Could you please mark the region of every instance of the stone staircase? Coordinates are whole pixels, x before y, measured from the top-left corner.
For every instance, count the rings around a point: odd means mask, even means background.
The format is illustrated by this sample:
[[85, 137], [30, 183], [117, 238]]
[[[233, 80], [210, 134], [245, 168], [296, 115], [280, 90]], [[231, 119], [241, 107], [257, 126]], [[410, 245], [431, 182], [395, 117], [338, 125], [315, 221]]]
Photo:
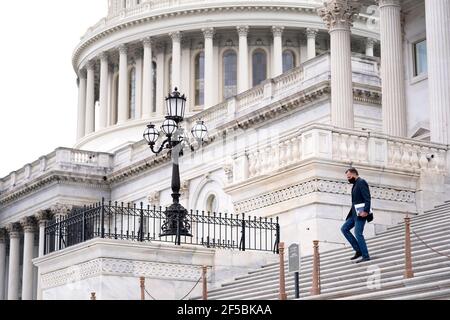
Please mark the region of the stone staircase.
[[[411, 219], [411, 230], [416, 232], [422, 240], [434, 249], [448, 256], [443, 256], [429, 249], [411, 232], [412, 254], [414, 278], [410, 279], [404, 279], [404, 223], [389, 228], [384, 232], [367, 241], [372, 260], [358, 265], [348, 259], [355, 253], [349, 248], [339, 249], [322, 253], [320, 257], [321, 271], [321, 296], [310, 296], [312, 272], [312, 256], [302, 258], [300, 277], [300, 300], [315, 300], [330, 299], [334, 300], [405, 299], [433, 299], [437, 300], [450, 299], [450, 200], [444, 204]], [[223, 284], [220, 288], [209, 291], [208, 298], [212, 300], [267, 300], [278, 299], [279, 272], [278, 264], [270, 264], [237, 278], [232, 282]], [[289, 299], [295, 299], [294, 276], [286, 273], [286, 289]], [[372, 280], [377, 277], [380, 285], [376, 286]]]

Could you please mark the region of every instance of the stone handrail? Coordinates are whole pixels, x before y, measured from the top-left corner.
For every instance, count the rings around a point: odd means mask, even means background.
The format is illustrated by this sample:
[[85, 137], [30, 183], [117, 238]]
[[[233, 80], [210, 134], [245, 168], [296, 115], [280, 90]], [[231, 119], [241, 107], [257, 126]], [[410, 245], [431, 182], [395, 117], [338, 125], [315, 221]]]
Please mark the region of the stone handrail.
[[81, 172], [95, 175], [101, 172], [105, 174], [105, 170], [109, 171], [111, 167], [113, 155], [105, 153], [84, 151], [65, 148], [58, 148], [53, 152], [30, 164], [25, 165], [24, 167], [16, 171], [1, 179], [0, 180], [0, 193], [8, 191], [26, 184], [52, 171]]
[[[253, 178], [269, 174], [303, 161], [315, 158], [343, 162], [359, 166], [374, 166], [397, 170], [417, 172], [428, 171], [440, 174], [446, 172], [450, 158], [448, 146], [440, 144], [420, 141], [412, 139], [393, 137], [378, 133], [363, 131], [339, 129], [329, 125], [315, 124], [279, 137], [271, 137], [271, 143], [262, 142], [248, 149], [245, 153], [238, 156], [234, 160], [234, 170], [244, 170], [233, 175], [242, 179]], [[242, 182], [235, 179], [234, 183]]]

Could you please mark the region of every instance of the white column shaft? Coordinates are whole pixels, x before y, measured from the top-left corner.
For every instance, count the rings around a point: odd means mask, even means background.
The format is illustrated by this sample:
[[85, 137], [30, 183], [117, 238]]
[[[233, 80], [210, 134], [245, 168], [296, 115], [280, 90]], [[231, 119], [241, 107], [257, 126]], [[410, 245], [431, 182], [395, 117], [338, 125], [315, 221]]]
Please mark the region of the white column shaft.
[[99, 129], [103, 129], [107, 127], [108, 121], [108, 76], [109, 68], [108, 59], [104, 54], [101, 58], [100, 75], [100, 95], [99, 99], [100, 117]]
[[157, 57], [157, 74], [156, 95], [156, 115], [159, 116], [163, 116], [164, 114], [164, 95], [165, 97], [164, 89], [164, 85], [165, 63], [165, 56], [164, 52], [158, 52]]
[[365, 52], [366, 56], [374, 57], [374, 41], [371, 39], [367, 39], [366, 42], [366, 48]]
[[273, 37], [274, 51], [273, 49], [274, 57], [274, 66], [273, 77], [277, 77], [283, 73], [283, 57], [282, 36], [282, 31], [274, 28], [273, 32], [274, 38]]
[[92, 66], [87, 68], [87, 79], [86, 102], [86, 113], [85, 134], [87, 135], [93, 133], [95, 130], [95, 82], [94, 67]]
[[78, 91], [79, 89], [78, 98], [78, 114], [77, 135], [77, 141], [85, 136], [86, 122], [86, 97], [87, 81], [85, 71], [84, 74], [80, 75], [79, 82], [79, 86]]
[[239, 54], [238, 77], [238, 94], [247, 91], [249, 88], [249, 72], [248, 63], [249, 59], [248, 44], [248, 40], [247, 36], [248, 28], [246, 28], [246, 31], [241, 30], [246, 27], [240, 27], [241, 29], [238, 28], [239, 34]]
[[180, 36], [178, 33], [177, 35], [173, 35], [172, 40], [172, 88], [168, 88], [171, 93], [173, 91], [176, 86], [180, 92], [183, 92], [183, 88], [181, 86], [181, 41]]
[[142, 102], [143, 78], [143, 61], [142, 57], [140, 57], [136, 59], [135, 71], [136, 69], [135, 90], [135, 99], [136, 115], [136, 119], [140, 119], [142, 116], [142, 107], [143, 109]]
[[6, 242], [0, 240], [0, 301], [4, 300], [5, 298], [5, 289], [6, 269]]
[[19, 279], [20, 273], [19, 275], [20, 252], [20, 238], [19, 235], [10, 237], [10, 247], [9, 264], [8, 287], [8, 300], [19, 300]]
[[446, 0], [425, 0], [426, 12], [427, 46], [428, 64], [428, 82], [430, 113], [430, 119], [431, 141], [446, 144], [450, 144], [450, 33], [449, 29], [450, 23], [450, 1]]
[[118, 124], [123, 123], [127, 121], [129, 117], [129, 85], [128, 62], [128, 56], [127, 52], [125, 48], [120, 49], [119, 68], [119, 75], [118, 110]]
[[353, 94], [352, 69], [351, 62], [351, 47], [350, 43], [351, 39], [350, 29], [344, 28], [335, 28], [330, 31], [331, 45], [331, 101], [331, 112], [332, 124], [339, 127], [350, 128], [354, 128]]
[[404, 70], [401, 23], [400, 16], [400, 6], [391, 0], [383, 0], [380, 4], [380, 27], [381, 49], [381, 67], [382, 89], [382, 106], [383, 132], [390, 135], [405, 137], [407, 133], [406, 116], [406, 105], [404, 75]]
[[144, 46], [143, 69], [143, 89], [142, 108], [143, 112], [142, 113], [142, 119], [150, 119], [153, 108], [153, 69], [152, 52], [152, 48], [150, 40], [149, 42], [144, 42]]
[[204, 108], [206, 109], [212, 107], [214, 103], [214, 91], [215, 93], [214, 84], [214, 55], [213, 36], [213, 32], [212, 28], [210, 29], [204, 30], [205, 36], [205, 53], [204, 86], [204, 92], [205, 96], [204, 99]]
[[33, 257], [34, 241], [34, 233], [31, 231], [25, 231], [24, 236], [24, 249], [23, 266], [22, 289], [22, 300], [33, 300], [33, 265], [32, 261]]

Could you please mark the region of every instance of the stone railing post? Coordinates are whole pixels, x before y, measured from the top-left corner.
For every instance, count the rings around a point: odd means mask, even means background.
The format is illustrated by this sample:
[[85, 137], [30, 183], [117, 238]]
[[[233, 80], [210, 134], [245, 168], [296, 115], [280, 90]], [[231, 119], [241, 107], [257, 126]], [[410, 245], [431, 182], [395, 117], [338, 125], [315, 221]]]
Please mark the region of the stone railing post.
[[140, 284], [141, 296], [141, 300], [145, 300], [145, 277], [140, 277]]
[[279, 299], [282, 300], [287, 300], [287, 295], [286, 291], [285, 278], [284, 258], [285, 245], [282, 241], [279, 245], [279, 249], [280, 267], [280, 285], [279, 283], [280, 288]]
[[412, 265], [411, 245], [410, 232], [410, 217], [406, 217], [405, 220], [405, 272], [404, 276], [406, 279], [413, 278], [414, 276]]
[[312, 284], [311, 295], [320, 295], [321, 291], [320, 284], [320, 266], [319, 245], [319, 241], [314, 241], [313, 244], [314, 253], [313, 256], [313, 261], [312, 280]]
[[208, 300], [208, 296], [207, 281], [207, 266], [203, 266], [202, 269], [202, 278], [203, 282], [202, 295], [202, 299], [204, 300]]

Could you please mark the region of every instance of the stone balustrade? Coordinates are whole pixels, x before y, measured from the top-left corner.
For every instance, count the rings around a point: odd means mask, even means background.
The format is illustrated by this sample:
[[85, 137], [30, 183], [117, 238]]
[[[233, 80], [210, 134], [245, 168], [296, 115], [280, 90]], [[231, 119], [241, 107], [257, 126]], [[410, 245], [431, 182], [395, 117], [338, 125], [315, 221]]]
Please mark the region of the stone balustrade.
[[[404, 171], [430, 171], [443, 174], [447, 171], [449, 157], [448, 146], [409, 139], [392, 137], [379, 133], [341, 129], [326, 125], [316, 124], [271, 140], [274, 143], [260, 144], [248, 149], [245, 156], [247, 161], [241, 161], [242, 155], [236, 158], [234, 169], [244, 171], [233, 175], [242, 179], [253, 178], [265, 175], [273, 174], [289, 166], [297, 164], [303, 161], [314, 159], [321, 159], [347, 163], [358, 166], [373, 166]], [[235, 179], [234, 183], [242, 182]]]

